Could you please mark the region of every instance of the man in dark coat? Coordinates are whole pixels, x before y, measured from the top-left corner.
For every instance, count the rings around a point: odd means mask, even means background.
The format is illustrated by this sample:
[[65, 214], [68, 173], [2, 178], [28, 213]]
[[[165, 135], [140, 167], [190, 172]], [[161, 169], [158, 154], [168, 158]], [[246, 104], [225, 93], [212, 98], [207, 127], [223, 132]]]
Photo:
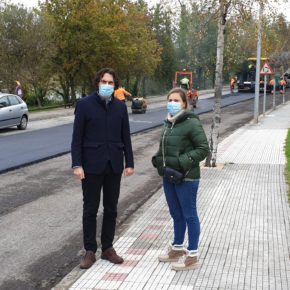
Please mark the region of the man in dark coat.
[[134, 172], [134, 166], [129, 124], [127, 109], [126, 104], [118, 99], [114, 98], [114, 91], [119, 85], [118, 79], [114, 70], [108, 68], [98, 71], [95, 78], [96, 92], [88, 97], [79, 100], [75, 112], [75, 118], [71, 148], [72, 160], [72, 166], [75, 174], [82, 182], [83, 195], [83, 232], [84, 246], [86, 253], [79, 266], [84, 269], [90, 268], [95, 261], [95, 253], [97, 249], [96, 236], [96, 219], [100, 201], [100, 193], [103, 188], [103, 202], [104, 210], [101, 236], [102, 250], [101, 258], [117, 264], [122, 263], [123, 259], [116, 253], [113, 247], [113, 242], [115, 231], [117, 212], [117, 207], [120, 190], [120, 183], [123, 170], [125, 176], [131, 176]]

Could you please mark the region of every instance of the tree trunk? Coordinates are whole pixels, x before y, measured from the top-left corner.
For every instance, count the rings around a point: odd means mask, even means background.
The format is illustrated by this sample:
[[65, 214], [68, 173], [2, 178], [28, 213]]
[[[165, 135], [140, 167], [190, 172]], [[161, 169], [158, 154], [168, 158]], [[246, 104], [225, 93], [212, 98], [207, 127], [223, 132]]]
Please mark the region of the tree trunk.
[[128, 72], [126, 75], [126, 89], [129, 90], [130, 90], [130, 76]]
[[87, 80], [88, 88], [88, 93], [90, 93], [96, 91], [96, 88], [95, 83], [96, 82], [92, 81], [91, 76], [88, 76]]
[[221, 98], [222, 94], [223, 72], [223, 68], [224, 46], [224, 33], [226, 21], [227, 13], [230, 4], [225, 4], [223, 0], [220, 0], [220, 10], [218, 26], [217, 47], [216, 65], [215, 76], [215, 102], [213, 115], [210, 134], [209, 139], [209, 145], [210, 151], [208, 157], [207, 155], [205, 166], [212, 167], [216, 167], [217, 154], [218, 144], [219, 131], [221, 120]]
[[63, 79], [61, 76], [60, 80], [60, 84], [63, 92], [62, 97], [63, 95], [64, 103], [66, 104], [70, 102], [69, 93], [69, 84], [67, 80], [68, 79]]
[[137, 84], [137, 96], [138, 96], [142, 95], [142, 80], [140, 76], [136, 79], [138, 79]]
[[38, 107], [41, 108], [42, 107], [42, 103], [38, 95], [36, 97]]
[[201, 84], [202, 80], [203, 70], [201, 67], [198, 67], [197, 72], [197, 84], [195, 84], [195, 88], [197, 89], [201, 89]]
[[76, 96], [75, 83], [74, 79], [71, 75], [69, 78], [69, 83], [71, 95], [71, 101], [74, 105], [76, 102]]
[[43, 104], [40, 92], [38, 86], [37, 88], [37, 84], [34, 83], [32, 84], [33, 88], [34, 94], [36, 98], [37, 105], [40, 109], [41, 108]]
[[140, 92], [140, 82], [141, 84], [140, 79], [140, 77], [138, 76], [136, 76], [135, 82], [133, 88], [132, 95], [135, 96], [139, 96]]
[[142, 97], [146, 97], [146, 77], [143, 77], [142, 80], [141, 89], [142, 87]]
[[81, 88], [81, 95], [82, 97], [86, 95], [86, 85], [84, 82]]

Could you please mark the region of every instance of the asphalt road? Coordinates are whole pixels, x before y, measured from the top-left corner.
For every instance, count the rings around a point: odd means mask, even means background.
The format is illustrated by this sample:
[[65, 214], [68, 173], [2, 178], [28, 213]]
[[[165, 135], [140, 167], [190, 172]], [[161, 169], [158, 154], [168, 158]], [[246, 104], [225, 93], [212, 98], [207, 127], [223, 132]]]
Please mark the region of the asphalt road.
[[[0, 173], [15, 169], [25, 165], [31, 164], [64, 154], [70, 151], [70, 146], [72, 131], [72, 122], [58, 126], [32, 131], [24, 132], [20, 134], [6, 135], [7, 130], [0, 130]], [[129, 114], [131, 133], [135, 133], [159, 126], [163, 123], [164, 117], [166, 114], [166, 107], [161, 108], [149, 109], [146, 114]], [[237, 94], [235, 95], [225, 95], [222, 100], [222, 107], [223, 107], [253, 98], [253, 94]], [[214, 99], [212, 98], [204, 99], [198, 101], [198, 108], [194, 110], [197, 114], [201, 114], [212, 111], [214, 104]]]
[[[82, 246], [81, 222], [82, 200], [80, 184], [72, 175], [70, 168], [70, 154], [62, 156], [5, 173], [1, 174], [0, 193], [0, 262], [2, 266], [0, 273], [0, 289], [27, 290], [50, 289], [75, 267], [78, 265]], [[135, 134], [132, 138], [135, 160], [135, 174], [131, 177], [123, 178], [122, 182], [118, 217], [117, 236], [130, 222], [130, 218], [135, 213], [137, 208], [155, 193], [161, 185], [161, 180], [152, 167], [150, 158], [156, 151], [159, 143], [160, 127], [140, 134]], [[220, 129], [221, 139], [227, 136], [236, 129], [252, 119], [253, 113], [253, 99], [222, 109], [222, 121]], [[211, 124], [212, 113], [207, 113], [200, 116], [201, 121], [207, 133]], [[101, 221], [101, 210], [97, 221]], [[16, 135], [25, 135], [26, 133]]]

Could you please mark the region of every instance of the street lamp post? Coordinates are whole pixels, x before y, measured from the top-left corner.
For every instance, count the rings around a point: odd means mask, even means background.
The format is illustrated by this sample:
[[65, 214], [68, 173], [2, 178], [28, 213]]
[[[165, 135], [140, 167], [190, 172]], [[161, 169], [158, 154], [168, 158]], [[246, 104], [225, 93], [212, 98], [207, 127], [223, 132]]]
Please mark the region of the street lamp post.
[[254, 119], [255, 123], [258, 123], [259, 111], [259, 99], [260, 81], [259, 83], [260, 77], [260, 73], [261, 53], [261, 43], [262, 45], [261, 32], [262, 28], [261, 25], [263, 10], [263, 4], [260, 4], [259, 14], [258, 31], [257, 51], [256, 68], [255, 88], [255, 92], [254, 109]]
[[276, 108], [276, 83], [275, 76], [274, 74], [274, 78], [273, 93], [273, 110], [277, 109]]
[[267, 85], [267, 75], [264, 75], [264, 90], [263, 105], [263, 116], [265, 116], [266, 106], [266, 101]]

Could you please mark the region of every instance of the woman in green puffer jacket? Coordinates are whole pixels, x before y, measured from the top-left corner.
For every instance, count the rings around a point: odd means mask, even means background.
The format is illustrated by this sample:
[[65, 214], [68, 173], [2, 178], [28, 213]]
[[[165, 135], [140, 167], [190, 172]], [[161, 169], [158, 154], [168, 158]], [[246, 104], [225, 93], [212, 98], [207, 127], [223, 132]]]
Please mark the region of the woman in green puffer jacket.
[[[167, 97], [168, 102], [167, 105], [168, 114], [161, 136], [160, 144], [158, 152], [152, 158], [152, 164], [157, 170], [160, 176], [164, 176], [164, 168], [167, 167], [183, 173], [184, 177], [180, 184], [176, 184], [163, 177], [163, 185], [166, 199], [173, 222], [174, 226], [174, 238], [167, 252], [157, 258], [162, 262], [176, 262], [171, 266], [175, 270], [188, 270], [197, 267], [198, 261], [198, 246], [200, 231], [200, 224], [197, 212], [196, 201], [200, 175], [200, 171], [199, 162], [203, 160], [207, 156], [209, 149], [207, 139], [198, 117], [193, 112], [188, 110], [187, 92], [180, 88], [175, 88], [170, 91]], [[188, 247], [184, 249], [184, 242], [186, 227], [188, 231]], [[184, 256], [184, 260], [177, 262], [183, 255]]]

